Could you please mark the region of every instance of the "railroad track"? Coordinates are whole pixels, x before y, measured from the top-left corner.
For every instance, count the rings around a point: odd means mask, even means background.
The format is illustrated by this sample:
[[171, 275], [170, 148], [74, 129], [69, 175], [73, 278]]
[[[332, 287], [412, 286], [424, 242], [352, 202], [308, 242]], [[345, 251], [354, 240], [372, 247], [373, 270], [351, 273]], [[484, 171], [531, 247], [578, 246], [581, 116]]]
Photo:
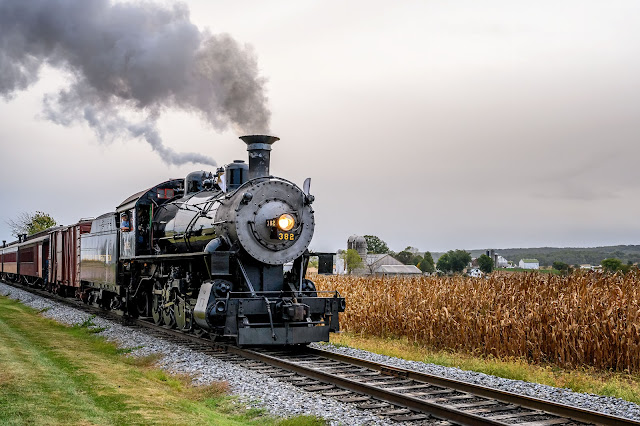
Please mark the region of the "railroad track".
[[192, 349], [242, 366], [296, 386], [305, 391], [319, 393], [346, 403], [356, 404], [359, 409], [368, 410], [381, 417], [410, 424], [431, 424], [544, 426], [561, 425], [569, 426], [592, 424], [614, 426], [640, 426], [640, 422], [463, 382], [390, 366], [326, 351], [311, 348], [281, 349], [249, 349], [213, 342], [208, 339], [166, 328], [144, 320], [120, 317], [112, 312], [86, 305], [77, 300], [64, 298], [41, 290], [13, 283], [5, 283], [21, 289], [111, 320], [116, 320], [129, 327], [141, 329], [163, 339], [187, 346]]

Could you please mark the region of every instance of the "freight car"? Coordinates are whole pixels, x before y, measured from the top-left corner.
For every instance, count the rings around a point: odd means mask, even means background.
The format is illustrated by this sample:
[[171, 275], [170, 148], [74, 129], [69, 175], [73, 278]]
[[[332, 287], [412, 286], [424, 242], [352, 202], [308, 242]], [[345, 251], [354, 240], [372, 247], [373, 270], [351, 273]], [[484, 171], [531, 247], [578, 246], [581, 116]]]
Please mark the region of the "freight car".
[[[293, 183], [269, 174], [271, 145], [279, 139], [272, 136], [254, 135], [241, 137], [247, 145], [250, 162], [236, 161], [213, 172], [198, 171], [191, 173], [184, 179], [171, 179], [130, 196], [117, 206], [115, 211], [68, 226], [52, 228], [32, 236], [20, 236], [19, 241], [0, 247], [0, 273], [2, 278], [40, 287], [128, 315], [148, 318], [158, 324], [188, 332], [207, 333], [214, 339], [228, 339], [239, 345], [294, 345], [329, 340], [329, 333], [339, 331], [338, 314], [345, 310], [345, 300], [336, 292], [319, 292], [312, 281], [305, 277], [310, 255], [308, 249], [314, 230], [313, 196], [309, 192], [310, 180], [306, 181], [302, 189]], [[293, 265], [285, 272], [284, 264]]]

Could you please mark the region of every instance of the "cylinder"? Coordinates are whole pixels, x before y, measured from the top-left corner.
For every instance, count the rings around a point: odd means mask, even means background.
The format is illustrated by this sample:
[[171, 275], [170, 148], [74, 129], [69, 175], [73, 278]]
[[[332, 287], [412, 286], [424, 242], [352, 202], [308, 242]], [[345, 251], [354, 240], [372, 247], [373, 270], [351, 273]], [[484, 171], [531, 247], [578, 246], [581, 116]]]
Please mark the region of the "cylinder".
[[269, 176], [270, 158], [271, 145], [280, 139], [278, 137], [265, 135], [249, 135], [240, 137], [247, 145], [247, 150], [249, 153], [249, 179]]

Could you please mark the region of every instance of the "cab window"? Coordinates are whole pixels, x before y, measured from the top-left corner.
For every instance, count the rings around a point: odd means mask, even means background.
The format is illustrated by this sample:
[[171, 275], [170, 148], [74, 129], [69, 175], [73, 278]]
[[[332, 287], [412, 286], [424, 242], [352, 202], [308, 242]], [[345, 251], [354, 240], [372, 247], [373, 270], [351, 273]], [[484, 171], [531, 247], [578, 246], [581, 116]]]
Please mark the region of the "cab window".
[[123, 232], [130, 232], [131, 230], [131, 224], [129, 215], [127, 213], [123, 213], [120, 217], [120, 230]]

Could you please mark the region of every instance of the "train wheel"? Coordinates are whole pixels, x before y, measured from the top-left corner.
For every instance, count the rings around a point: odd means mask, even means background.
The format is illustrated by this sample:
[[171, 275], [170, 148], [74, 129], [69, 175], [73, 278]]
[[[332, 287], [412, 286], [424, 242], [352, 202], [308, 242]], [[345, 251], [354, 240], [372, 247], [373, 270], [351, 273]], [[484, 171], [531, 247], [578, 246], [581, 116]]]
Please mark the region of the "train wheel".
[[139, 317], [148, 317], [150, 309], [149, 308], [149, 294], [145, 291], [136, 296], [135, 301], [135, 311]]
[[[168, 289], [163, 292], [163, 298], [162, 300], [166, 307], [162, 308], [162, 312], [164, 324], [170, 328], [174, 328], [176, 324], [176, 317], [174, 309], [176, 308], [177, 299], [174, 295], [174, 291]], [[169, 302], [173, 301], [173, 303]]]
[[176, 324], [174, 309], [175, 304], [173, 306], [166, 308], [163, 309], [162, 312], [164, 324], [170, 328], [174, 328]]
[[192, 320], [191, 311], [186, 305], [186, 301], [180, 300], [176, 302], [174, 309], [176, 324], [178, 329], [185, 331], [191, 330], [192, 326]]
[[152, 312], [152, 316], [156, 325], [161, 325], [165, 322], [164, 321], [162, 313], [162, 300], [160, 295], [153, 294]]

